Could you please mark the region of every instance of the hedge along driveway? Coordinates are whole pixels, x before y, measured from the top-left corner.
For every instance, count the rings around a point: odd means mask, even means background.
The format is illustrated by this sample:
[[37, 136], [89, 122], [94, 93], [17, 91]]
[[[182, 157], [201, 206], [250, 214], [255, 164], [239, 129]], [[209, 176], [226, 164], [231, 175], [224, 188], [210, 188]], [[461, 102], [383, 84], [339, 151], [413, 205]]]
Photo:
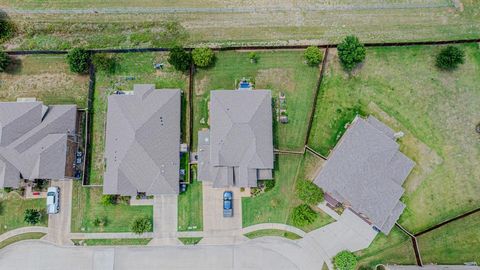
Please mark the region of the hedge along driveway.
[[257, 63], [251, 63], [247, 52], [228, 51], [216, 53], [217, 61], [213, 67], [205, 69], [199, 69], [195, 75], [194, 94], [194, 115], [193, 134], [194, 140], [193, 148], [196, 149], [197, 133], [199, 129], [208, 127], [208, 106], [210, 91], [223, 89], [228, 90], [238, 89], [238, 81], [243, 78], [252, 79], [255, 83], [255, 89], [272, 89], [272, 98], [277, 99], [280, 92], [284, 92], [286, 96], [287, 112], [289, 120], [288, 124], [275, 124], [274, 137], [274, 143], [277, 148], [288, 150], [299, 150], [303, 149], [308, 123], [308, 119], [313, 107], [313, 100], [317, 79], [319, 75], [319, 67], [308, 67], [304, 62], [303, 51], [267, 51], [257, 52], [259, 59]]

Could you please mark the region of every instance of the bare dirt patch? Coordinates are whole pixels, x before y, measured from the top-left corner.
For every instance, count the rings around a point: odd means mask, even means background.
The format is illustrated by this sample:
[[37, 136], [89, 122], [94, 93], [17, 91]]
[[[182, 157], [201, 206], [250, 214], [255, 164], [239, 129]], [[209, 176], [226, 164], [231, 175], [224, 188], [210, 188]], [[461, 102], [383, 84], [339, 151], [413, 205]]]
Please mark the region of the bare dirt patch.
[[195, 80], [195, 93], [197, 96], [201, 96], [202, 95], [207, 91], [207, 87], [209, 83], [209, 81], [208, 76], [205, 76], [205, 77], [199, 80]]

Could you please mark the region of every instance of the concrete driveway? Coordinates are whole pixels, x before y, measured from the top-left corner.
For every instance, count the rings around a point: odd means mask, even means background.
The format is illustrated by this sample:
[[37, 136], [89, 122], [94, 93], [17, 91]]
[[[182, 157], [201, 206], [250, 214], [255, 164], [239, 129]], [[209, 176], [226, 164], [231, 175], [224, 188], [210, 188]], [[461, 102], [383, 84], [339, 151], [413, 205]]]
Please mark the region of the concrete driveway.
[[72, 186], [73, 180], [68, 179], [64, 180], [51, 180], [51, 186], [58, 186], [60, 189], [60, 209], [59, 213], [49, 215], [48, 220], [48, 233], [45, 239], [54, 243], [65, 245], [72, 245], [72, 242], [66, 237], [70, 234], [71, 220], [71, 212]]
[[122, 247], [109, 248], [105, 247], [61, 247], [42, 241], [25, 241], [14, 244], [0, 250], [0, 270], [62, 270], [66, 269], [73, 270], [123, 270], [140, 269], [144, 270], [153, 269], [248, 269], [276, 270], [283, 269], [293, 270], [298, 269], [320, 269], [323, 263], [323, 258], [303, 252], [302, 247], [296, 242], [280, 238], [265, 238], [238, 245], [204, 245], [200, 246]]
[[[241, 201], [242, 193], [244, 197], [248, 191], [240, 192], [240, 188], [213, 188], [211, 183], [207, 182], [203, 182], [203, 212], [204, 232], [209, 233], [216, 233], [238, 231], [242, 229], [242, 206]], [[229, 218], [223, 218], [223, 191], [233, 191], [233, 217]]]

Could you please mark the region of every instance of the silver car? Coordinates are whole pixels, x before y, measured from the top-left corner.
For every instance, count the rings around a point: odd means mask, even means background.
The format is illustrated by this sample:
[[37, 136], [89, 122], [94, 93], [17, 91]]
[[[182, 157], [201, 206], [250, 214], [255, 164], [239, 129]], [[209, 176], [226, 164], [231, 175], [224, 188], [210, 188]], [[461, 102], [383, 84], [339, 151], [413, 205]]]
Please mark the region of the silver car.
[[47, 213], [50, 214], [55, 214], [59, 212], [59, 207], [60, 191], [59, 187], [54, 187], [56, 186], [52, 187], [49, 187], [47, 191]]

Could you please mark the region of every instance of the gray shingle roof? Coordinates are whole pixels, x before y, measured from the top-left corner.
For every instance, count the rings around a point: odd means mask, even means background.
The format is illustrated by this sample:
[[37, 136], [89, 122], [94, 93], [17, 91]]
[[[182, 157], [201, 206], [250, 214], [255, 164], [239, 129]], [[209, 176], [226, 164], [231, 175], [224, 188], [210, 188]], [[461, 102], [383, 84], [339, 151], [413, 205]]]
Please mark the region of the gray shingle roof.
[[112, 95], [108, 97], [108, 105], [106, 135], [106, 148], [105, 152], [106, 166], [106, 171], [104, 175], [104, 194], [135, 195], [139, 192], [144, 192], [149, 195], [170, 194], [177, 194], [179, 189], [179, 177], [180, 117], [181, 113], [180, 102], [181, 94], [179, 89], [169, 89], [155, 90], [155, 85], [135, 85], [133, 95]]
[[65, 171], [67, 148], [67, 135], [73, 135], [75, 132], [76, 118], [76, 105], [59, 105], [47, 107], [40, 102], [0, 102], [0, 187], [18, 187], [20, 179], [61, 179], [65, 178]]
[[393, 131], [371, 116], [366, 120], [360, 117], [356, 117], [339, 142], [316, 178], [314, 182], [338, 201], [348, 203], [353, 210], [364, 215], [379, 229], [387, 235], [405, 207], [399, 200], [405, 190], [401, 186], [413, 168], [415, 163], [399, 151], [399, 146], [393, 138]]
[[264, 170], [273, 170], [272, 106], [270, 90], [217, 90], [211, 91], [210, 112], [210, 132], [203, 131], [199, 132], [199, 179], [203, 181], [212, 181], [214, 187], [238, 186], [243, 187], [255, 187], [259, 178], [259, 169], [263, 170], [260, 176], [265, 178], [270, 175]]

